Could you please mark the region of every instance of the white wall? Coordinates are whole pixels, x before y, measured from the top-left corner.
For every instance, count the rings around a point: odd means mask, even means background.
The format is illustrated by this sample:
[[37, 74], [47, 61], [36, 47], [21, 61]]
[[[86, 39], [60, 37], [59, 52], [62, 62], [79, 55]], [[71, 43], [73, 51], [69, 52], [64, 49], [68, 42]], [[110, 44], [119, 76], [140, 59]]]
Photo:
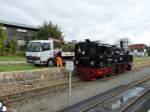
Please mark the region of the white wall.
[[18, 40], [18, 45], [21, 46], [25, 45], [25, 41], [23, 40]]
[[147, 52], [147, 48], [146, 50], [145, 48], [143, 52], [139, 52], [136, 50], [135, 50], [132, 52], [129, 53], [132, 54], [134, 56], [148, 56]]

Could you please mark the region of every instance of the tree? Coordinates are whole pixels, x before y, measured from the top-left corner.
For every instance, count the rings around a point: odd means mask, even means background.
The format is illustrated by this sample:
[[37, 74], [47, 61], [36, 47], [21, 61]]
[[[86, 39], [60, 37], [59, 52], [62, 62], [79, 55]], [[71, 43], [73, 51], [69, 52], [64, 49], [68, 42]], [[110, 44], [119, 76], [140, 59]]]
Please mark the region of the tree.
[[51, 23], [53, 22], [44, 22], [42, 28], [41, 26], [37, 34], [36, 39], [43, 40], [47, 40], [49, 38], [53, 38], [61, 40], [63, 40], [63, 37], [62, 32], [58, 26], [53, 24]]
[[150, 56], [150, 46], [146, 48], [148, 49], [147, 50], [148, 56]]
[[7, 54], [11, 53], [9, 54], [14, 53], [12, 54], [16, 53], [18, 46], [17, 38], [15, 37], [12, 39], [7, 39], [6, 42], [4, 49], [5, 53]]
[[73, 52], [74, 50], [75, 44], [73, 42], [69, 42], [62, 45], [62, 50], [68, 52]]
[[2, 25], [0, 25], [0, 53], [2, 53], [4, 49], [5, 45], [5, 42], [7, 38], [7, 34], [5, 30], [2, 29]]
[[18, 46], [17, 38], [13, 38], [15, 39], [11, 40], [10, 48], [11, 48], [13, 53], [16, 53]]
[[30, 39], [29, 40], [29, 36], [25, 36], [25, 42], [24, 51], [26, 49]]

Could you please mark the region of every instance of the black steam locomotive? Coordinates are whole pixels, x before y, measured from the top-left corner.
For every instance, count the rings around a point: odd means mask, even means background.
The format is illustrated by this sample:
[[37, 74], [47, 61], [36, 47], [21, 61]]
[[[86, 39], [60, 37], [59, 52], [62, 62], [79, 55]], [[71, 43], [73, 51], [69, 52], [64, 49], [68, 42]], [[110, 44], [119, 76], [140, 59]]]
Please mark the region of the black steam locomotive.
[[117, 74], [124, 71], [130, 71], [132, 68], [133, 56], [128, 53], [130, 52], [124, 49], [123, 48], [123, 42], [120, 43], [121, 47], [121, 48], [116, 47], [116, 45], [112, 45], [104, 44], [94, 41], [96, 42], [91, 42], [91, 41], [87, 39], [85, 42], [81, 42], [75, 45], [75, 60], [76, 70], [78, 74], [82, 79], [87, 80], [94, 80], [97, 78], [101, 77], [110, 73], [114, 73]]

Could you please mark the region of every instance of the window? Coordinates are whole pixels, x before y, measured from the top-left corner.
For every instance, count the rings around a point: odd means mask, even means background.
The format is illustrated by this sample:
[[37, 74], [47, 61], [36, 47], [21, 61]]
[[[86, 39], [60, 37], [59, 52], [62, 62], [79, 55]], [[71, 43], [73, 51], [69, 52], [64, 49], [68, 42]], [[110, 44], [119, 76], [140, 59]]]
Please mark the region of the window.
[[24, 32], [24, 33], [28, 31], [24, 29], [17, 29], [18, 32]]
[[42, 51], [44, 51], [51, 50], [50, 45], [50, 43], [43, 43], [42, 46]]
[[40, 48], [41, 44], [40, 42], [30, 42], [27, 47], [27, 51], [32, 52], [40, 52]]

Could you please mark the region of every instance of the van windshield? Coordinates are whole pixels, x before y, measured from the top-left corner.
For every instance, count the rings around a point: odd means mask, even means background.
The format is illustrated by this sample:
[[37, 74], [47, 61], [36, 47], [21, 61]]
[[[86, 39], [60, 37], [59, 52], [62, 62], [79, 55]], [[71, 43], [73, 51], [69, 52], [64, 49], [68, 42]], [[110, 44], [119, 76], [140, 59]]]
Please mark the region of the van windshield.
[[30, 42], [27, 47], [27, 51], [32, 52], [40, 52], [41, 47], [41, 43], [39, 42]]

